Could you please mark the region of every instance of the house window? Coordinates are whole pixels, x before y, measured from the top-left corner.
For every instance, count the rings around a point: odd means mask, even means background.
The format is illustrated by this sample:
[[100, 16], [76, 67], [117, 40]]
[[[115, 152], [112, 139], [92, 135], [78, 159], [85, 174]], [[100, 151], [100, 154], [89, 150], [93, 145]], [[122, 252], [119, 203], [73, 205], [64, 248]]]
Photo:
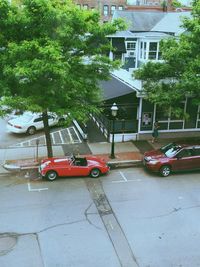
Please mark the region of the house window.
[[145, 42], [141, 42], [140, 47], [140, 58], [142, 59], [146, 59], [147, 53], [146, 54], [147, 50], [147, 43]]
[[136, 46], [136, 42], [127, 42], [126, 45], [126, 49], [129, 50], [134, 50], [135, 52]]
[[151, 60], [156, 60], [157, 59], [157, 55], [158, 43], [156, 42], [150, 42], [149, 45], [148, 59]]
[[77, 4], [78, 9], [81, 9], [81, 5], [79, 4]]
[[111, 15], [113, 15], [115, 10], [116, 10], [116, 6], [114, 5], [113, 5], [111, 7]]
[[161, 52], [159, 50], [159, 42], [141, 42], [140, 47], [140, 59], [147, 60], [160, 60], [161, 58]]
[[83, 9], [87, 10], [88, 9], [88, 5], [87, 4], [83, 4]]
[[104, 16], [108, 16], [109, 9], [108, 5], [104, 5], [103, 10], [103, 14]]
[[123, 6], [119, 5], [121, 6], [118, 6], [118, 10], [123, 10], [124, 9]]

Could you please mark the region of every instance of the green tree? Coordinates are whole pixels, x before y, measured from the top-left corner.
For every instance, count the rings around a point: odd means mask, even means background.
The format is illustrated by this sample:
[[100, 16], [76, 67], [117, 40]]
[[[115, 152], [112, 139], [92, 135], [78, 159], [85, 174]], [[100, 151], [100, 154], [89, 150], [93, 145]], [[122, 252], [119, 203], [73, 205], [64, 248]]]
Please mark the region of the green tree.
[[166, 111], [171, 108], [175, 116], [182, 116], [181, 111], [176, 107], [180, 101], [185, 100], [186, 97], [193, 97], [194, 101], [193, 102], [198, 105], [200, 104], [200, 45], [199, 47], [200, 39], [200, 0], [193, 1], [193, 9], [191, 18], [184, 18], [182, 24], [185, 29], [184, 33], [180, 35], [178, 39], [172, 38], [162, 41], [161, 46], [162, 57], [164, 61], [155, 63], [150, 61], [135, 72], [134, 77], [140, 79], [144, 82], [144, 91], [148, 100], [163, 107], [165, 107]]
[[1, 43], [0, 56], [0, 80], [1, 95], [7, 96], [2, 101], [11, 107], [40, 112], [43, 114], [43, 118], [47, 147], [48, 157], [53, 156], [48, 124], [47, 113], [49, 111], [65, 114], [69, 113], [75, 118], [86, 118], [89, 112], [97, 112], [96, 103], [101, 100], [101, 92], [98, 85], [100, 79], [107, 79], [111, 69], [117, 67], [116, 62], [111, 62], [107, 56], [110, 48], [110, 44], [106, 36], [124, 28], [124, 23], [118, 20], [112, 23], [100, 24], [100, 17], [97, 11], [81, 10], [74, 5], [71, 0], [26, 0], [22, 1], [22, 5], [8, 4], [6, 0], [2, 0], [0, 6], [0, 30], [3, 29], [0, 38]]

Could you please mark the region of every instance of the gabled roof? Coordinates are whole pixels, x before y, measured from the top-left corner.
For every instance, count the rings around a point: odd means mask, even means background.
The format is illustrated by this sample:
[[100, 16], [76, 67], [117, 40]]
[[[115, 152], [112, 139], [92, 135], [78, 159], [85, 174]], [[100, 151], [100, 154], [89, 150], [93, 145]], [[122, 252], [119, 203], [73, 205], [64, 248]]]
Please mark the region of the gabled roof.
[[173, 34], [178, 35], [184, 32], [185, 30], [182, 26], [181, 28], [182, 23], [182, 19], [185, 17], [189, 18], [190, 16], [191, 18], [191, 13], [189, 12], [175, 12], [171, 13], [166, 13], [166, 15], [153, 27], [151, 31], [164, 32], [171, 33], [175, 33]]
[[128, 28], [126, 29], [133, 32], [146, 31], [150, 31], [165, 15], [165, 13], [163, 12], [157, 12], [150, 11], [152, 12], [142, 11], [118, 11], [118, 10], [114, 12], [113, 19], [122, 18], [126, 21]]
[[125, 20], [128, 26], [127, 31], [134, 33], [141, 32], [157, 32], [168, 33], [176, 35], [178, 35], [186, 30], [185, 29], [181, 27], [182, 23], [182, 18], [185, 17], [189, 17], [191, 16], [191, 12], [160, 12], [154, 11], [156, 12], [150, 11], [120, 11], [116, 10], [113, 16], [113, 19], [122, 18]]

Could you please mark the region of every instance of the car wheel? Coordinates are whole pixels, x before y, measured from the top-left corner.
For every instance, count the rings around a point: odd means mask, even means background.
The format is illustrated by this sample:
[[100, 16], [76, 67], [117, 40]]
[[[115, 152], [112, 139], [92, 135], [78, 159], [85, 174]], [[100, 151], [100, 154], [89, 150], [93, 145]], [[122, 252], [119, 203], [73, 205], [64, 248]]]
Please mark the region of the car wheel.
[[166, 165], [165, 165], [160, 168], [160, 172], [161, 176], [166, 177], [170, 175], [171, 171], [171, 170], [170, 166]]
[[100, 170], [96, 168], [94, 169], [92, 169], [90, 173], [90, 176], [93, 178], [98, 178], [100, 175]]
[[31, 135], [35, 134], [36, 130], [37, 129], [33, 126], [32, 126], [28, 128], [27, 131], [28, 134]]
[[56, 180], [58, 176], [57, 173], [58, 172], [53, 171], [49, 171], [48, 173], [47, 171], [46, 178], [47, 180], [52, 181]]

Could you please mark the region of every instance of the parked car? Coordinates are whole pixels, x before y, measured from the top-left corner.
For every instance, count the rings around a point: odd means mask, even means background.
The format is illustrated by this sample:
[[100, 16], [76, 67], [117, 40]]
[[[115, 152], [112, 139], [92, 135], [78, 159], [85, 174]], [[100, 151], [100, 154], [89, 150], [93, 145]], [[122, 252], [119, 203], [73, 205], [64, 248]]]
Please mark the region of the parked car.
[[53, 181], [58, 177], [64, 177], [71, 176], [69, 177], [78, 176], [91, 176], [92, 178], [96, 178], [100, 176], [101, 174], [105, 174], [109, 171], [109, 167], [105, 161], [99, 158], [92, 156], [81, 157], [69, 156], [71, 157], [57, 158], [49, 158], [42, 160], [41, 164], [39, 167], [39, 172], [41, 176], [51, 181]]
[[180, 145], [173, 143], [171, 143], [165, 146], [164, 146], [157, 150], [153, 150], [151, 151], [145, 152], [144, 156], [143, 161], [144, 166], [149, 170], [153, 172], [158, 172], [162, 176], [167, 177], [172, 172], [177, 171], [181, 171], [196, 170], [200, 169], [200, 145]]
[[[12, 119], [7, 122], [7, 130], [14, 133], [26, 133], [30, 135], [36, 134], [35, 133], [36, 131], [44, 128], [42, 117], [42, 114], [40, 113], [25, 112], [21, 115], [16, 117], [17, 118]], [[57, 116], [55, 113], [50, 113], [49, 112], [48, 117], [49, 126], [53, 126], [57, 124], [62, 120], [65, 118]]]

